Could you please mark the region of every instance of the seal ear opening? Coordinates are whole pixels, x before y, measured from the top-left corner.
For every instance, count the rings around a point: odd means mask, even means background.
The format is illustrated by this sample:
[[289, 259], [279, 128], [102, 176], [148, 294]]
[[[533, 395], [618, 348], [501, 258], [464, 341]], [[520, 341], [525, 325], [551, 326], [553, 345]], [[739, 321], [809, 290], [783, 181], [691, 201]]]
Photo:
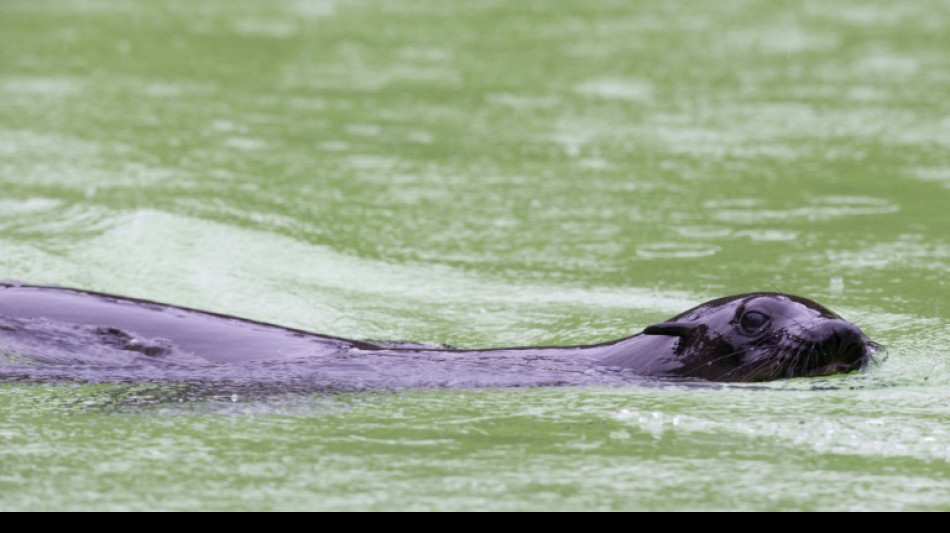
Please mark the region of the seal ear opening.
[[643, 330], [643, 334], [648, 335], [657, 335], [681, 337], [686, 337], [691, 335], [696, 330], [697, 326], [696, 324], [669, 322], [671, 323], [665, 323], [655, 324], [647, 327]]

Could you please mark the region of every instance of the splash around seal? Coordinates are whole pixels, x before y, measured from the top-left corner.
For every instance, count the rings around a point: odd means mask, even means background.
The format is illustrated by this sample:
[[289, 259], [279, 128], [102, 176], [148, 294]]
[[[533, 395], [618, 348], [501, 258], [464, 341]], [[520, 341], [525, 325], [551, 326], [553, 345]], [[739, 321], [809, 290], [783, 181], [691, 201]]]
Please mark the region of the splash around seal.
[[624, 339], [582, 346], [551, 346], [469, 350], [405, 343], [349, 340], [223, 315], [131, 298], [64, 288], [0, 283], [0, 379], [106, 381], [239, 382], [323, 389], [346, 390], [373, 388], [490, 387], [582, 385], [636, 381], [653, 378], [719, 382], [750, 382], [829, 375], [867, 369], [879, 348], [859, 328], [812, 300], [779, 293], [749, 293], [710, 301]]

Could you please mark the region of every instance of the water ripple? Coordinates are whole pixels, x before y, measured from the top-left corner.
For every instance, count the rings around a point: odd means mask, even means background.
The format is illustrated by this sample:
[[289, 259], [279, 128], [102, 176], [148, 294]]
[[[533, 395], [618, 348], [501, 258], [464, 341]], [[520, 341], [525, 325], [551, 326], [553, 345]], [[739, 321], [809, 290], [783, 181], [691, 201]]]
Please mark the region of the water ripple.
[[642, 245], [637, 248], [637, 255], [642, 258], [649, 259], [693, 259], [713, 256], [721, 251], [720, 247], [712, 245], [689, 243], [666, 242]]
[[703, 205], [712, 211], [711, 216], [717, 220], [741, 224], [752, 224], [773, 221], [805, 220], [810, 221], [826, 221], [853, 216], [885, 215], [900, 212], [900, 206], [884, 199], [865, 197], [838, 196], [832, 197], [815, 198], [808, 201], [807, 205], [789, 209], [733, 208], [721, 208], [719, 202], [708, 202]]

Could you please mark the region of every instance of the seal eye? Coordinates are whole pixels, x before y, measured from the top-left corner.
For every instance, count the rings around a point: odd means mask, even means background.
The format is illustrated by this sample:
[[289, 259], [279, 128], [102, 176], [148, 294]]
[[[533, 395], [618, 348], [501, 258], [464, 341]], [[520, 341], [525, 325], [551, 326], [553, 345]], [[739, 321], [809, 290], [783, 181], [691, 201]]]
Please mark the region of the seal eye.
[[754, 311], [749, 311], [740, 318], [739, 325], [743, 333], [750, 335], [755, 335], [760, 333], [770, 325], [771, 321], [770, 317], [760, 312]]

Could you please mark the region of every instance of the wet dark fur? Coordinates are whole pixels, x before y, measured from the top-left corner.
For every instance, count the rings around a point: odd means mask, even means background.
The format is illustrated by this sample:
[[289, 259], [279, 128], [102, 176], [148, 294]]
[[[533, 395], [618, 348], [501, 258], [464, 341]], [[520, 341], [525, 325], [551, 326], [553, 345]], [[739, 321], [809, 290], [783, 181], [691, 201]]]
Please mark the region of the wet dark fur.
[[0, 284], [0, 361], [0, 378], [159, 381], [243, 380], [248, 382], [313, 383], [313, 388], [370, 388], [580, 385], [660, 378], [732, 382], [747, 382], [828, 375], [866, 369], [879, 347], [855, 326], [812, 300], [776, 293], [751, 293], [709, 301], [633, 336], [609, 342], [580, 346], [467, 350], [394, 342], [353, 341], [222, 315], [129, 298], [63, 288]]

